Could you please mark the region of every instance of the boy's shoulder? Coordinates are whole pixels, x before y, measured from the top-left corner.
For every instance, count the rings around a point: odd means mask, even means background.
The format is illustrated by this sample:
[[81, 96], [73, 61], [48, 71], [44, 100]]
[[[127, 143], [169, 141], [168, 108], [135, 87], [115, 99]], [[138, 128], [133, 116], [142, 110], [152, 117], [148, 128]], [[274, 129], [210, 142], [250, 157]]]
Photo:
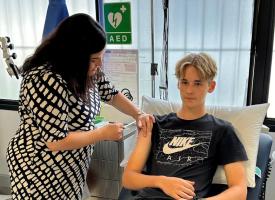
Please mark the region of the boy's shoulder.
[[208, 114], [209, 117], [211, 117], [214, 123], [221, 126], [232, 126], [232, 124], [228, 121], [215, 116], [211, 114]]
[[225, 120], [214, 116], [210, 114], [209, 113], [209, 117], [211, 117], [213, 122], [212, 121], [213, 125], [213, 130], [215, 130], [217, 132], [222, 133], [220, 132], [226, 133], [230, 133], [235, 132], [235, 129], [231, 123], [231, 122]]
[[164, 122], [172, 120], [177, 118], [176, 115], [177, 114], [172, 112], [167, 114], [161, 115], [156, 115], [154, 114], [155, 119], [159, 122]]

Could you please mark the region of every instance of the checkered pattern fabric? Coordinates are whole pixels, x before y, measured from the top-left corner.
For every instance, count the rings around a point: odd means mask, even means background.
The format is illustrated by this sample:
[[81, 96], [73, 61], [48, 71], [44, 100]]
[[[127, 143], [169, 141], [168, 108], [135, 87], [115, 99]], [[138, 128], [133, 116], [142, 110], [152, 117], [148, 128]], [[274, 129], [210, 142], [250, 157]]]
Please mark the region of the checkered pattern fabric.
[[23, 75], [23, 79], [21, 85], [19, 105], [20, 123], [19, 129], [8, 145], [7, 154], [7, 159], [10, 172], [12, 196], [13, 199], [48, 199], [63, 199], [81, 199], [84, 185], [93, 147], [92, 145], [79, 149], [68, 151], [59, 151], [53, 152], [48, 149], [45, 143], [59, 140], [65, 138], [70, 131], [86, 131], [94, 129], [93, 118], [99, 113], [100, 105], [100, 100], [105, 101], [109, 101], [117, 92], [104, 75], [101, 75], [95, 83], [95, 87], [90, 90], [91, 105], [84, 104], [82, 100], [75, 97], [68, 88], [66, 82], [57, 74], [52, 72], [49, 67], [41, 66]]

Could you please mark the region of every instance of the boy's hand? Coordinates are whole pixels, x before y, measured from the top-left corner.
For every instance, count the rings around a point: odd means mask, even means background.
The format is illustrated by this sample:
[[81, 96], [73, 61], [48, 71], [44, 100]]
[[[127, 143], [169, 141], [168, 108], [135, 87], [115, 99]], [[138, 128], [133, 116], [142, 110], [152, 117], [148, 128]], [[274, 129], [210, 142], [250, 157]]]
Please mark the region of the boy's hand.
[[194, 190], [194, 182], [186, 180], [180, 178], [172, 177], [161, 176], [159, 181], [159, 185], [160, 189], [162, 189], [164, 193], [175, 199], [187, 199], [185, 200], [192, 199], [195, 195]]

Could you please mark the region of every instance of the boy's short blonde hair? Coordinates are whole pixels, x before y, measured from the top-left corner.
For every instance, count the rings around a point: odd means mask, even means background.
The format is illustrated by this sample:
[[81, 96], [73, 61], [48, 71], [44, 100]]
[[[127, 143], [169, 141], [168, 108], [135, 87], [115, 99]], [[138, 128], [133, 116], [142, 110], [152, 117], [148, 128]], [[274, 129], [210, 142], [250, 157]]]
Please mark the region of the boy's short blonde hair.
[[195, 67], [198, 71], [203, 81], [204, 80], [213, 80], [215, 77], [217, 73], [217, 68], [216, 63], [212, 57], [205, 53], [192, 53], [185, 56], [177, 62], [175, 70], [175, 74], [178, 79], [180, 79], [182, 74], [184, 74], [187, 67], [187, 66], [191, 65]]

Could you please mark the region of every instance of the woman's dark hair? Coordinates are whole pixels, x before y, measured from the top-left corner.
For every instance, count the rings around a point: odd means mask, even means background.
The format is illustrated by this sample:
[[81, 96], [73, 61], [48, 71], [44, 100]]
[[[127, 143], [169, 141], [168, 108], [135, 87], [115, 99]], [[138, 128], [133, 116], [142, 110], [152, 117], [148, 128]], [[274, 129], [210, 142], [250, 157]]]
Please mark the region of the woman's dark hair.
[[91, 80], [88, 76], [88, 72], [91, 54], [99, 52], [103, 50], [106, 44], [106, 36], [102, 27], [90, 16], [86, 14], [81, 13], [70, 16], [60, 23], [53, 33], [48, 36], [37, 48], [33, 55], [31, 57], [27, 58], [23, 65], [22, 71], [23, 73], [42, 65], [49, 65], [52, 70], [60, 74], [67, 82], [69, 87], [76, 96], [81, 97], [85, 100], [89, 100], [88, 91], [92, 84]]

